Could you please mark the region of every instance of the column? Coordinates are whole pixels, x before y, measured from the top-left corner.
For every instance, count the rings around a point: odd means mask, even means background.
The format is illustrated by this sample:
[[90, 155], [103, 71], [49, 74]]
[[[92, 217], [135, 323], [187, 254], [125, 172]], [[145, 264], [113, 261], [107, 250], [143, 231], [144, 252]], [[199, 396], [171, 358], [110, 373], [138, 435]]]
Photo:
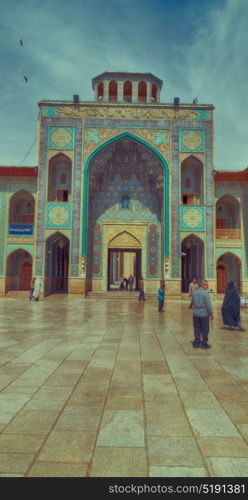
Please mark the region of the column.
[[118, 81], [117, 84], [117, 102], [123, 102], [123, 93], [124, 81]]
[[147, 103], [151, 103], [152, 101], [152, 86], [151, 82], [147, 82]]
[[132, 82], [132, 102], [137, 103], [138, 101], [138, 83], [140, 82]]
[[104, 80], [103, 84], [104, 86], [104, 94], [103, 98], [104, 102], [108, 102], [109, 100], [109, 82], [108, 80]]

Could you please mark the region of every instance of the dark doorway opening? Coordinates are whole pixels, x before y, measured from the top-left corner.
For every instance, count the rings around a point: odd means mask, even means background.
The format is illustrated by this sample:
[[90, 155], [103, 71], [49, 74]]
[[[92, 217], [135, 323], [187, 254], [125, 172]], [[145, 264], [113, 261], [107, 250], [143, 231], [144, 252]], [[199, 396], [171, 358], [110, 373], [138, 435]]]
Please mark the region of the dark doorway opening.
[[131, 274], [134, 278], [133, 290], [138, 290], [139, 282], [141, 275], [141, 249], [121, 249], [108, 249], [108, 290], [120, 290], [123, 282], [124, 286], [124, 289], [126, 289], [124, 278], [128, 279]]
[[69, 255], [69, 241], [63, 234], [57, 233], [49, 238], [46, 243], [46, 293], [68, 293], [68, 277]]

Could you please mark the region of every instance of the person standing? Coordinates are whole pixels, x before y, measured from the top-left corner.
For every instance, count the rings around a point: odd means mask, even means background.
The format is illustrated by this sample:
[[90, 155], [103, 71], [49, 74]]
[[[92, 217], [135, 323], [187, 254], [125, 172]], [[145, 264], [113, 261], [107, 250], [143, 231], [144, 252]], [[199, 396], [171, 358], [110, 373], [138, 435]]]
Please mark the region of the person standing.
[[37, 277], [34, 282], [33, 298], [37, 301], [39, 300], [40, 291], [41, 287], [41, 281], [39, 277]]
[[129, 284], [129, 291], [131, 292], [133, 291], [134, 277], [131, 275], [130, 275], [128, 280]]
[[29, 300], [31, 301], [33, 297], [34, 285], [34, 283], [35, 279], [33, 278], [31, 278], [30, 283], [30, 289]]
[[145, 299], [144, 288], [144, 281], [142, 277], [141, 278], [139, 281], [139, 290], [140, 292], [139, 297], [139, 301], [143, 300], [141, 301], [143, 301], [147, 300]]
[[164, 307], [165, 293], [165, 286], [163, 282], [158, 290], [158, 311], [160, 312], [164, 312], [163, 307]]
[[236, 288], [234, 281], [229, 281], [227, 285], [223, 302], [222, 307], [222, 316], [224, 327], [221, 327], [232, 331], [236, 326], [239, 331], [246, 331], [241, 327], [240, 320], [240, 297]]
[[192, 292], [192, 305], [193, 317], [194, 335], [194, 339], [192, 342], [192, 346], [195, 348], [199, 348], [208, 349], [211, 347], [208, 343], [209, 325], [209, 319], [212, 321], [214, 317], [212, 307], [207, 289], [208, 285], [206, 281], [199, 282], [199, 288]]
[[193, 279], [189, 286], [189, 296], [191, 299], [193, 291], [197, 289], [198, 289], [197, 279], [195, 278], [193, 278]]

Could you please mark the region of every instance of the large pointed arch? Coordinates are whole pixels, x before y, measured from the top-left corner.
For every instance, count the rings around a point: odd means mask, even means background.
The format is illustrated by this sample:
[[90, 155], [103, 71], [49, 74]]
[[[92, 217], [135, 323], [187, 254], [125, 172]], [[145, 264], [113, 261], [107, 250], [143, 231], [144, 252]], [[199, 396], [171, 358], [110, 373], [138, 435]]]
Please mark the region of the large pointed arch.
[[144, 140], [137, 136], [128, 132], [119, 135], [112, 138], [101, 145], [89, 156], [85, 164], [84, 177], [83, 209], [83, 213], [82, 222], [83, 226], [82, 231], [82, 256], [86, 256], [87, 242], [87, 230], [88, 208], [88, 179], [89, 169], [92, 161], [95, 156], [101, 151], [111, 144], [120, 140], [124, 138], [130, 138], [136, 141], [146, 147], [151, 151], [158, 157], [162, 164], [164, 172], [164, 218], [164, 224], [165, 228], [164, 233], [164, 257], [169, 257], [169, 170], [167, 162], [160, 152], [156, 149], [150, 144]]

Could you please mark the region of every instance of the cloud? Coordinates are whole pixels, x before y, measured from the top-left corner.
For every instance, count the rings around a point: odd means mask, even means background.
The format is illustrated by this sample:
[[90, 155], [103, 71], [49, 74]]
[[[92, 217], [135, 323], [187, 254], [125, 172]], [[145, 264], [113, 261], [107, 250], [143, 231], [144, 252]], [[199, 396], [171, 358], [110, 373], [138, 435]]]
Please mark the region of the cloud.
[[[181, 102], [191, 102], [196, 95], [200, 103], [211, 103], [215, 105], [215, 168], [243, 169], [246, 165], [246, 88], [247, 72], [246, 63], [247, 31], [246, 24], [248, 5], [246, 0], [187, 0], [70, 0], [44, 0], [40, 2], [34, 0], [10, 1], [2, 6], [2, 24], [0, 32], [0, 54], [1, 72], [4, 76], [1, 82], [1, 123], [2, 135], [0, 140], [1, 152], [0, 164], [18, 164], [26, 154], [37, 132], [38, 102], [44, 99], [55, 99], [70, 100], [74, 94], [79, 94], [81, 100], [89, 101], [93, 99], [91, 78], [105, 71], [132, 71], [153, 73], [164, 81], [161, 97], [161, 102], [172, 102], [175, 96], [180, 96]], [[25, 163], [31, 165], [36, 163], [36, 152], [34, 147]], [[23, 48], [18, 44], [21, 37], [24, 42]], [[28, 83], [24, 82], [23, 75], [28, 75]]]

